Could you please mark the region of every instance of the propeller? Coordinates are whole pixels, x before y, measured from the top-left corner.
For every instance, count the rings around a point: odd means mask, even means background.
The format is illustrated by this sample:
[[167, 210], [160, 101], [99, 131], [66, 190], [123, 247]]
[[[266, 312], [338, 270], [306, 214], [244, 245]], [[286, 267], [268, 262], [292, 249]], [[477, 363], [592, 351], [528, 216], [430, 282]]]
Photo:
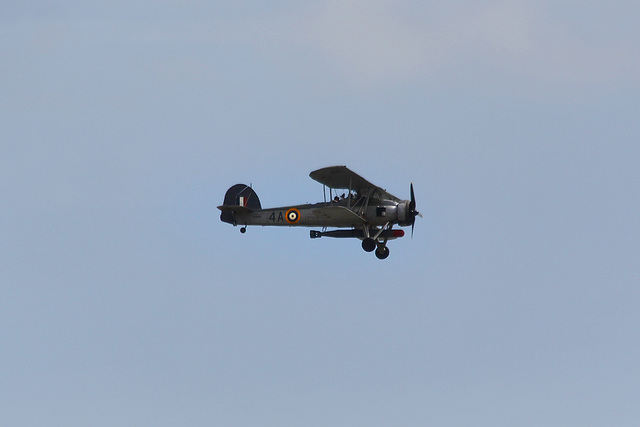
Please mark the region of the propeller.
[[413, 237], [414, 228], [415, 224], [415, 220], [416, 216], [423, 217], [416, 209], [416, 204], [413, 186], [412, 182], [410, 185], [410, 195], [409, 212], [408, 212], [411, 224], [411, 236]]

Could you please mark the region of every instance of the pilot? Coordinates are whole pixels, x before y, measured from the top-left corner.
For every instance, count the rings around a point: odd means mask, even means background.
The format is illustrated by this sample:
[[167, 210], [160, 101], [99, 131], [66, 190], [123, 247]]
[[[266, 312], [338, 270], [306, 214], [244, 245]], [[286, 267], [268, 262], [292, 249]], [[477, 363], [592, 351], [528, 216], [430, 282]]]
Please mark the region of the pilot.
[[337, 196], [334, 197], [334, 202], [337, 202], [335, 203], [339, 202], [339, 197]]

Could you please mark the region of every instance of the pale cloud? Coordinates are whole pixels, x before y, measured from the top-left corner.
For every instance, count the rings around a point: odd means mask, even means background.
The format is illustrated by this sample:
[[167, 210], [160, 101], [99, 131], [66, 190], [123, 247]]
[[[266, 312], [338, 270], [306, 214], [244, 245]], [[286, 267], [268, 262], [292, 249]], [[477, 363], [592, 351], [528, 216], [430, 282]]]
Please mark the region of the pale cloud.
[[[453, 80], [477, 74], [499, 76], [531, 86], [638, 85], [640, 78], [640, 38], [639, 32], [629, 32], [626, 39], [613, 37], [617, 23], [612, 17], [628, 14], [629, 10], [609, 10], [608, 18], [597, 24], [581, 22], [585, 16], [568, 19], [548, 7], [545, 2], [492, 0], [481, 2], [454, 1], [449, 3], [376, 0], [324, 0], [286, 11], [280, 10], [261, 16], [203, 18], [196, 21], [170, 20], [144, 22], [64, 21], [47, 24], [56, 30], [56, 38], [47, 37], [47, 44], [62, 43], [65, 37], [72, 43], [205, 43], [252, 49], [285, 68], [292, 67], [315, 76], [331, 73], [348, 83], [361, 86], [433, 84], [454, 76]], [[0, 30], [8, 34], [15, 31], [5, 25]], [[585, 34], [584, 27], [594, 28], [593, 34]]]
[[407, 77], [428, 69], [428, 61], [442, 57], [441, 46], [424, 43], [424, 31], [417, 26], [409, 25], [399, 16], [393, 13], [392, 6], [386, 2], [375, 1], [371, 2], [359, 1], [344, 2], [330, 1], [313, 13], [309, 13], [295, 29], [298, 34], [293, 40], [304, 43], [310, 48], [310, 52], [336, 67], [353, 78], [367, 80], [382, 80]]
[[[555, 16], [541, 3], [530, 1], [488, 1], [479, 5], [458, 1], [437, 9], [417, 8], [415, 14], [410, 13], [415, 6], [411, 2], [371, 1], [356, 0], [348, 1], [327, 0], [304, 11], [282, 17], [274, 27], [272, 22], [252, 23], [270, 36], [259, 41], [272, 53], [295, 48], [315, 64], [329, 67], [351, 81], [363, 84], [428, 82], [432, 79], [445, 77], [450, 73], [470, 72], [474, 67], [481, 71], [491, 70], [537, 84], [558, 84], [563, 85], [624, 83], [637, 84], [640, 71], [640, 40], [595, 41], [581, 36], [572, 23]], [[606, 27], [598, 30], [606, 32]]]

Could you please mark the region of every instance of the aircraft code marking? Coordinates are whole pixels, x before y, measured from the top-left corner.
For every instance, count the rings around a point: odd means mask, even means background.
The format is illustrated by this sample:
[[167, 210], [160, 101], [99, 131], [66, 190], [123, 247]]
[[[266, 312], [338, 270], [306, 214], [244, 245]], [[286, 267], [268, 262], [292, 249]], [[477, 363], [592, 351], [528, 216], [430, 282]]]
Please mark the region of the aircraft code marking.
[[272, 222], [284, 222], [284, 218], [283, 213], [282, 211], [278, 212], [276, 217], [276, 212], [272, 212], [270, 216], [267, 218]]

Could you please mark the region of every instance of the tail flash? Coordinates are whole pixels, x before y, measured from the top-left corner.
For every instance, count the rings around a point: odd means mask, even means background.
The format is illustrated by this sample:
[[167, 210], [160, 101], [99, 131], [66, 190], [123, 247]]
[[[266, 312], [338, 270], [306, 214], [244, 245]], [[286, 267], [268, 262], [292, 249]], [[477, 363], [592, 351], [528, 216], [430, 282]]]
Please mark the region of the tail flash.
[[261, 205], [258, 197], [255, 191], [250, 186], [243, 184], [237, 184], [233, 186], [226, 192], [224, 200], [224, 205], [231, 206], [235, 205], [238, 206], [242, 206], [251, 209], [261, 209]]

